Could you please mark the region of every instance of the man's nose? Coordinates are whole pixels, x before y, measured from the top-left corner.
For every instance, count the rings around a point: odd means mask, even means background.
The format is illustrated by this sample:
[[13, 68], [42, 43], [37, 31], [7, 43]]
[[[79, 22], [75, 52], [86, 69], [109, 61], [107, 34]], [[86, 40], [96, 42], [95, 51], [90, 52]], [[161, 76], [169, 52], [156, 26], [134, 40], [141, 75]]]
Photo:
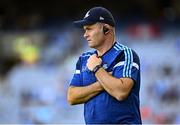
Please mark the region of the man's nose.
[[87, 38], [88, 36], [87, 31], [85, 31], [84, 34], [84, 38]]

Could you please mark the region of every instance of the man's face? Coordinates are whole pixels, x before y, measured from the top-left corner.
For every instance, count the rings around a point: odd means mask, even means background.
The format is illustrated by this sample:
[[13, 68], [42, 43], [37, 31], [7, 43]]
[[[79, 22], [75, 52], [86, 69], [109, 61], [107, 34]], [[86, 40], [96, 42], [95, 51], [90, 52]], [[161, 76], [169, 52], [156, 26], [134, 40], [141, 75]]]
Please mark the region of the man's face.
[[87, 25], [83, 27], [85, 32], [84, 35], [84, 36], [86, 39], [88, 43], [89, 47], [93, 48], [97, 48], [101, 46], [102, 45], [103, 45], [105, 39], [104, 34], [102, 28], [103, 30], [103, 25], [99, 23], [95, 23], [97, 24]]

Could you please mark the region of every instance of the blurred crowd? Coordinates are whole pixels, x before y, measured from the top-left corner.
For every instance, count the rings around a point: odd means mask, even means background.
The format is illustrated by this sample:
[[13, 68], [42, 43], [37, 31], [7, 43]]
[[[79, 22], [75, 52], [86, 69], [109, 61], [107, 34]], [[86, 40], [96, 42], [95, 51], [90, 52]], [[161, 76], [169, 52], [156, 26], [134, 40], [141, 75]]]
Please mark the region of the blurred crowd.
[[[38, 124], [43, 123], [64, 123], [69, 121], [68, 117], [72, 119], [75, 117], [68, 113], [73, 111], [75, 109], [71, 109], [67, 103], [66, 98], [66, 92], [70, 77], [73, 71], [69, 66], [65, 66], [67, 59], [74, 55], [74, 53], [77, 53], [78, 49], [82, 47], [83, 42], [79, 36], [79, 32], [72, 30], [63, 29], [59, 31], [49, 32], [42, 31], [16, 32], [2, 32], [0, 42], [1, 57], [0, 64], [0, 98], [1, 96], [0, 105], [0, 123], [34, 123]], [[76, 122], [76, 118], [72, 123]]]
[[[21, 31], [1, 32], [0, 35], [0, 96], [0, 123], [19, 123], [26, 124], [67, 123], [84, 123], [83, 112], [83, 105], [71, 106], [67, 103], [66, 96], [67, 88], [74, 72], [75, 68], [75, 64], [78, 58], [78, 56], [89, 49], [84, 38], [82, 36], [82, 31], [70, 27], [66, 27], [54, 31], [50, 30], [49, 31], [37, 30]], [[117, 39], [120, 42], [134, 49], [139, 54], [141, 62], [141, 68], [142, 74], [140, 95], [141, 103], [141, 112], [143, 123], [152, 123], [161, 124], [166, 123], [171, 124], [176, 123], [180, 123], [180, 109], [178, 108], [180, 103], [180, 60], [179, 56], [180, 50], [180, 32], [176, 30], [163, 32], [156, 26], [149, 23], [136, 25], [132, 25], [122, 30], [120, 26], [116, 29]]]

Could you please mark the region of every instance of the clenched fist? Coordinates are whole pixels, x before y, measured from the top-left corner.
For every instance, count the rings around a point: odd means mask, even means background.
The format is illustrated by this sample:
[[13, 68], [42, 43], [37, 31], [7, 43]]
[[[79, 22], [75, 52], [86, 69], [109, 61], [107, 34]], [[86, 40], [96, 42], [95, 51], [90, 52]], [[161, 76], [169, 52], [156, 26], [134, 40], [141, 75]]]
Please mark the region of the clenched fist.
[[94, 71], [93, 70], [97, 65], [101, 65], [102, 63], [102, 59], [97, 57], [97, 56], [98, 55], [95, 54], [91, 55], [87, 61], [87, 66], [90, 71]]

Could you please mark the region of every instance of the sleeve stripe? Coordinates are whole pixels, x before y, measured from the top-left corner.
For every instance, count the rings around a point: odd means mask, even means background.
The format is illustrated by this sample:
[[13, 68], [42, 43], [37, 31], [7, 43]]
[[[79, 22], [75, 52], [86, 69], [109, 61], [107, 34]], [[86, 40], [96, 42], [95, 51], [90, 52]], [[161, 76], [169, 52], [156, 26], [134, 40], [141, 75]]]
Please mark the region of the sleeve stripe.
[[121, 50], [125, 49], [122, 47], [123, 46], [118, 43], [116, 43], [115, 46], [116, 47]]
[[133, 56], [131, 50], [131, 49], [128, 48], [127, 50], [128, 52], [128, 62], [127, 66], [126, 75], [127, 77], [131, 77], [131, 73], [132, 65], [133, 62], [132, 57]]
[[114, 46], [114, 49], [118, 51], [120, 49], [116, 46]]
[[[123, 73], [123, 77], [131, 77], [132, 68], [133, 66], [137, 68], [139, 71], [139, 67], [138, 64], [133, 62], [133, 54], [131, 49], [119, 43], [117, 43], [116, 46], [117, 47], [124, 50], [125, 59], [123, 66], [124, 64]], [[119, 65], [123, 63], [121, 61], [120, 64], [118, 62], [118, 66]], [[115, 68], [117, 65], [116, 63], [116, 65]]]
[[131, 77], [131, 72], [133, 61], [133, 57], [131, 49], [128, 48], [124, 46], [123, 45], [125, 57], [125, 62], [123, 72], [123, 77]]
[[128, 58], [129, 60], [128, 56], [127, 49], [124, 48], [125, 60], [125, 64], [123, 70], [123, 77], [127, 76], [126, 75], [126, 74], [128, 67], [128, 60], [129, 62]]
[[132, 73], [131, 69], [132, 71], [133, 61], [133, 56], [132, 51], [133, 50], [129, 49], [131, 58], [130, 67], [129, 75], [131, 78], [131, 71]]
[[131, 59], [132, 55], [131, 56], [130, 48], [129, 50], [126, 46], [125, 52], [127, 52], [126, 56], [128, 57], [126, 59], [128, 60], [124, 60], [128, 62], [126, 62], [125, 73], [126, 78], [127, 77], [131, 77], [131, 71], [132, 57]]
[[125, 58], [125, 62], [126, 62], [124, 66], [123, 73], [123, 77], [127, 77], [125, 76], [130, 77], [131, 77], [131, 72], [133, 60], [133, 57], [131, 49], [130, 49], [127, 47], [117, 42], [117, 44], [115, 46], [122, 50], [124, 50]]
[[80, 74], [80, 70], [76, 70], [75, 73], [76, 74]]
[[139, 70], [139, 65], [138, 64], [133, 62], [133, 65], [131, 65]]
[[[112, 68], [121, 67], [119, 66], [124, 66], [125, 62], [126, 61], [122, 61], [118, 63]], [[137, 63], [133, 62], [132, 65], [132, 67], [135, 67], [138, 71], [139, 69], [139, 65]]]

